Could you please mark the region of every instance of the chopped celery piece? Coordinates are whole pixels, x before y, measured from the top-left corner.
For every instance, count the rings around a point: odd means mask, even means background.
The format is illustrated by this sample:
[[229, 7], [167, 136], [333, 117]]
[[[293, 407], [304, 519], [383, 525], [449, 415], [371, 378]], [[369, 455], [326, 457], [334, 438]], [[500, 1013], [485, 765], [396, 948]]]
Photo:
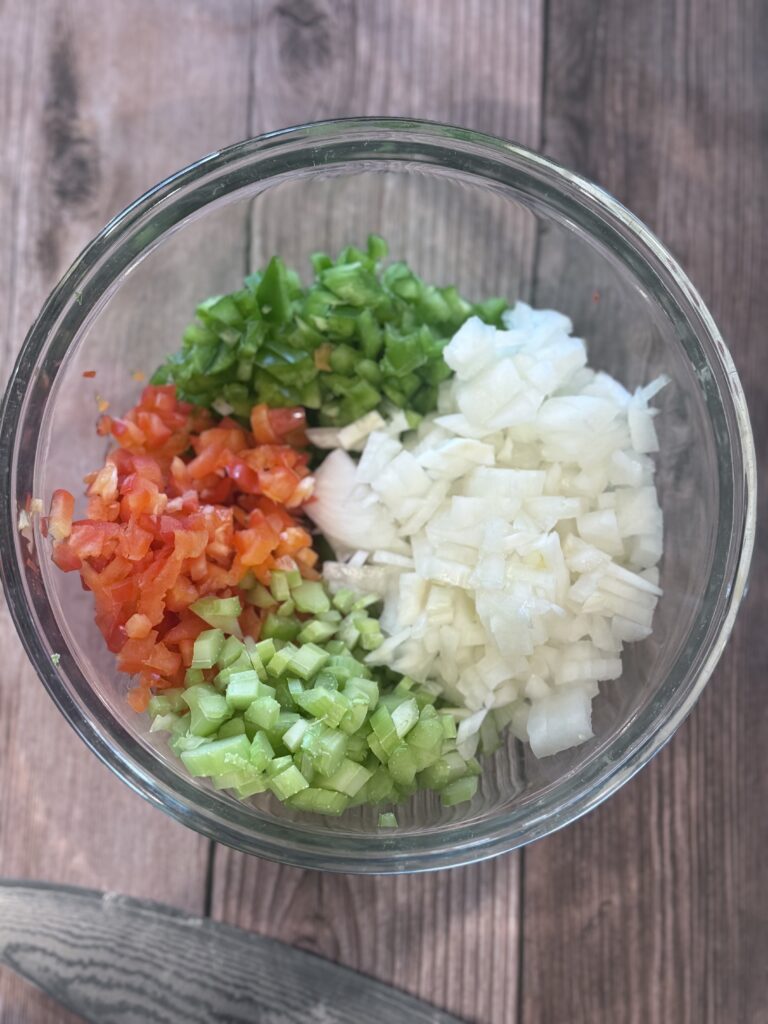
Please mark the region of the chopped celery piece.
[[182, 734], [174, 735], [170, 742], [171, 747], [175, 753], [180, 754], [182, 751], [196, 749], [210, 741], [204, 737], [194, 736], [187, 733]]
[[250, 779], [244, 783], [237, 786], [236, 791], [239, 798], [244, 799], [260, 793], [265, 792], [268, 788], [268, 781], [262, 774], [254, 774]]
[[370, 632], [361, 633], [359, 643], [363, 650], [368, 651], [372, 651], [381, 646], [384, 641], [384, 637], [380, 630], [376, 632]]
[[471, 800], [478, 788], [478, 780], [476, 776], [468, 776], [449, 782], [441, 792], [441, 800], [444, 806], [453, 806], [457, 804]]
[[242, 735], [207, 742], [193, 750], [182, 751], [181, 757], [190, 774], [196, 777], [209, 776], [219, 776], [231, 771], [246, 767], [250, 762], [250, 745], [246, 736]]
[[391, 715], [385, 706], [381, 705], [376, 710], [371, 716], [370, 723], [377, 738], [382, 748], [388, 756], [392, 754], [396, 747], [401, 743]]
[[265, 638], [256, 643], [254, 650], [255, 654], [258, 656], [262, 663], [266, 664], [274, 655], [276, 651], [274, 640], [271, 638]]
[[215, 691], [214, 687], [204, 684], [199, 684], [188, 688], [184, 691], [183, 698], [191, 713], [189, 730], [192, 735], [205, 737], [215, 733], [224, 722], [232, 716], [232, 710], [223, 696]]
[[357, 595], [350, 589], [346, 588], [341, 588], [333, 595], [332, 602], [334, 607], [342, 613], [342, 615], [347, 615], [352, 609], [357, 599]]
[[266, 587], [258, 582], [246, 592], [246, 601], [250, 604], [261, 609], [265, 609], [273, 607], [277, 602], [272, 594]]
[[337, 724], [345, 733], [351, 736], [358, 732], [362, 728], [369, 710], [368, 702], [364, 697], [360, 696], [351, 700], [349, 707], [344, 713], [341, 719]]
[[282, 744], [282, 737], [301, 716], [295, 712], [281, 709], [274, 724], [270, 728], [266, 730], [273, 745], [274, 746]]
[[326, 728], [317, 739], [316, 752], [312, 752], [314, 763], [318, 771], [327, 776], [332, 775], [340, 766], [345, 756], [347, 744], [347, 738], [345, 734], [334, 729]]
[[180, 716], [173, 712], [167, 712], [163, 714], [157, 714], [153, 719], [150, 728], [150, 733], [161, 732], [174, 732], [178, 727], [180, 720]]
[[237, 620], [242, 612], [242, 605], [238, 597], [224, 598], [205, 597], [197, 600], [189, 606], [192, 611], [212, 627], [221, 629], [240, 638], [242, 634]]
[[226, 690], [226, 701], [237, 710], [246, 710], [260, 695], [260, 680], [256, 671], [252, 669], [248, 671], [235, 673], [230, 678]]
[[388, 760], [389, 755], [382, 745], [375, 733], [371, 732], [367, 738], [368, 745], [371, 751], [382, 764], [386, 764]]
[[210, 629], [200, 633], [194, 643], [192, 661], [190, 667], [194, 669], [210, 669], [217, 663], [224, 641], [224, 634], [221, 629]]
[[291, 641], [296, 638], [302, 627], [302, 623], [298, 620], [292, 617], [284, 617], [270, 613], [265, 620], [262, 627], [262, 636], [268, 639]]
[[266, 663], [267, 674], [274, 679], [279, 678], [288, 668], [291, 662], [292, 656], [300, 649], [290, 643], [278, 651], [276, 651]]
[[330, 610], [317, 616], [317, 619], [322, 622], [329, 624], [337, 624], [341, 622], [342, 616], [340, 612], [335, 608], [331, 608]]
[[295, 603], [292, 599], [288, 599], [279, 605], [276, 612], [277, 616], [282, 618], [292, 616], [296, 608]]
[[271, 778], [270, 787], [273, 793], [282, 801], [286, 801], [300, 792], [309, 788], [309, 784], [296, 766], [292, 763], [290, 766]]
[[272, 730], [275, 726], [281, 711], [281, 707], [278, 701], [269, 696], [261, 696], [254, 700], [247, 708], [244, 713], [245, 720], [252, 723], [261, 729]]
[[348, 807], [349, 799], [345, 794], [329, 790], [310, 787], [300, 791], [290, 798], [289, 804], [297, 810], [336, 816], [341, 814]]
[[250, 750], [250, 762], [258, 771], [262, 772], [266, 770], [270, 762], [274, 759], [275, 753], [267, 735], [264, 731], [259, 730], [255, 734], [251, 743]]
[[161, 694], [151, 696], [148, 705], [148, 712], [151, 717], [173, 713], [177, 714], [186, 710], [186, 705], [183, 699], [183, 690], [176, 688], [164, 690]]
[[452, 715], [443, 713], [440, 717], [444, 738], [449, 739], [455, 739], [457, 734], [456, 720]]
[[362, 765], [357, 763], [345, 757], [338, 768], [332, 775], [323, 777], [319, 783], [321, 787], [339, 791], [351, 797], [355, 796], [369, 780], [373, 773]]
[[365, 696], [370, 708], [374, 709], [379, 699], [379, 687], [375, 680], [365, 678], [357, 676], [353, 676], [346, 681], [343, 692], [351, 701], [357, 696]]
[[306, 622], [297, 636], [298, 643], [322, 643], [332, 637], [336, 631], [335, 623], [325, 622], [316, 619]]
[[391, 812], [388, 812], [379, 814], [378, 823], [378, 828], [398, 828], [398, 823], [395, 814]]
[[304, 687], [301, 680], [294, 678], [287, 679], [287, 689], [293, 703], [296, 704], [299, 698], [304, 692]]
[[298, 718], [282, 736], [282, 743], [294, 754], [299, 748], [306, 732], [308, 727], [308, 723], [306, 719]]
[[277, 603], [281, 603], [289, 600], [291, 596], [291, 592], [289, 583], [285, 573], [275, 569], [271, 574], [269, 588], [272, 595]]
[[418, 782], [426, 788], [435, 789], [442, 789], [451, 782], [465, 775], [467, 770], [467, 765], [465, 761], [457, 751], [449, 751], [441, 756], [438, 760], [421, 771]]
[[309, 643], [295, 649], [290, 658], [289, 664], [290, 670], [303, 679], [308, 680], [313, 676], [329, 661], [330, 655], [319, 646]]
[[225, 668], [222, 668], [215, 678], [216, 683], [222, 686], [226, 686], [232, 677], [240, 673], [247, 672], [252, 670], [252, 663], [244, 646], [238, 654], [236, 659]]
[[[328, 653], [332, 656], [348, 655], [350, 654], [349, 650], [342, 640], [333, 639], [335, 640], [328, 641], [325, 646]], [[338, 621], [341, 621], [340, 617]]]
[[226, 669], [237, 661], [245, 650], [245, 644], [236, 637], [230, 635], [225, 640], [218, 655], [217, 662], [219, 669]]
[[323, 586], [320, 582], [304, 581], [292, 589], [291, 596], [299, 612], [317, 615], [330, 611], [331, 604]]
[[352, 734], [348, 734], [346, 756], [350, 759], [359, 763], [365, 762], [369, 756], [369, 749], [366, 737], [360, 731]]
[[345, 617], [337, 629], [337, 637], [345, 643], [350, 650], [354, 648], [360, 639], [360, 632], [355, 621], [357, 617], [350, 614]]
[[391, 713], [391, 718], [398, 736], [401, 739], [406, 736], [419, 720], [419, 711], [417, 703], [414, 699], [410, 699], [399, 704]]
[[405, 743], [401, 743], [391, 752], [388, 762], [388, 769], [395, 783], [399, 785], [408, 786], [414, 781], [417, 769], [417, 763], [412, 751]]
[[388, 771], [385, 767], [380, 766], [373, 773], [371, 778], [366, 785], [364, 790], [366, 801], [372, 804], [376, 804], [391, 800], [394, 795], [394, 783], [392, 778]]
[[409, 733], [407, 740], [409, 746], [426, 751], [433, 751], [440, 756], [444, 739], [443, 726], [439, 718], [421, 718]]
[[271, 761], [267, 767], [267, 775], [272, 778], [284, 771], [293, 766], [293, 758], [289, 755], [285, 755], [276, 757]]
[[471, 757], [467, 762], [466, 770], [468, 774], [479, 776], [481, 775], [482, 771], [480, 764], [475, 757]]
[[185, 688], [205, 682], [205, 676], [203, 670], [190, 668], [186, 670], [184, 681]]
[[243, 734], [245, 734], [245, 724], [242, 718], [236, 717], [224, 723], [219, 729], [216, 735], [218, 739], [222, 739]]

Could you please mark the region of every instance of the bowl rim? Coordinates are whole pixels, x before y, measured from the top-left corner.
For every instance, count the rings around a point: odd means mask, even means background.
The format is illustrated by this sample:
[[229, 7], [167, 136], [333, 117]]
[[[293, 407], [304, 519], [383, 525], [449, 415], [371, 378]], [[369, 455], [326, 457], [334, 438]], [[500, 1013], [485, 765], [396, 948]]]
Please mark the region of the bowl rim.
[[[83, 250], [50, 293], [26, 337], [9, 378], [0, 411], [0, 571], [13, 620], [26, 651], [47, 691], [74, 729], [99, 758], [132, 789], [176, 819], [215, 840], [250, 853], [297, 866], [339, 871], [383, 873], [430, 870], [470, 863], [506, 852], [551, 833], [584, 815], [616, 791], [656, 754], [688, 715], [710, 677], [728, 639], [745, 589], [754, 542], [756, 515], [756, 456], [745, 398], [733, 361], [707, 308], [686, 274], [654, 234], [607, 191], [545, 156], [492, 135], [437, 122], [399, 118], [361, 117], [318, 121], [272, 131], [211, 152], [160, 181], [111, 219]], [[449, 143], [467, 152], [516, 165], [548, 178], [574, 201], [625, 234], [676, 290], [676, 299], [699, 324], [694, 336], [707, 344], [706, 362], [719, 370], [738, 432], [729, 434], [729, 449], [737, 448], [742, 462], [742, 508], [732, 523], [728, 551], [733, 570], [717, 592], [725, 603], [695, 676], [668, 717], [615, 760], [604, 757], [598, 784], [584, 785], [552, 812], [533, 813], [526, 824], [509, 828], [515, 812], [497, 815], [477, 828], [462, 822], [430, 833], [430, 843], [419, 842], [420, 833], [357, 835], [327, 831], [320, 843], [294, 822], [266, 823], [263, 833], [235, 828], [216, 815], [222, 798], [205, 801], [198, 789], [150, 768], [151, 754], [143, 758], [115, 746], [114, 737], [124, 731], [113, 726], [109, 735], [92, 721], [65, 686], [40, 636], [24, 581], [14, 499], [15, 451], [27, 393], [38, 359], [59, 320], [94, 267], [139, 222], [187, 186], [220, 169], [301, 143], [324, 146], [343, 136], [407, 142], [426, 137], [437, 148]], [[334, 837], [345, 846], [345, 851], [334, 849]], [[256, 180], [269, 181], [274, 172]], [[465, 833], [457, 843], [456, 831]]]

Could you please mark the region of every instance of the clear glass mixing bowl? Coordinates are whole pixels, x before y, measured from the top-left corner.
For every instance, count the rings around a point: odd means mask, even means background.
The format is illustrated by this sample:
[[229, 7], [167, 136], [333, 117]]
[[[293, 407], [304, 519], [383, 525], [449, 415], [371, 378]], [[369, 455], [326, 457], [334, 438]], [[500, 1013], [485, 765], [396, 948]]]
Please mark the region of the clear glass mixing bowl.
[[[362, 119], [301, 126], [247, 141], [206, 157], [162, 182], [111, 221], [80, 256], [53, 292], [27, 338], [5, 396], [0, 425], [0, 540], [3, 576], [12, 613], [29, 656], [54, 700], [89, 747], [135, 790], [185, 824], [241, 850], [305, 867], [366, 872], [422, 870], [463, 864], [512, 849], [559, 828], [599, 804], [651, 758], [689, 713], [723, 650], [745, 587], [755, 524], [755, 461], [745, 400], [729, 354], [704, 304], [673, 259], [648, 230], [611, 197], [578, 176], [516, 145], [465, 130], [420, 122]], [[119, 411], [133, 403], [141, 386], [132, 374], [150, 370], [175, 347], [198, 299], [238, 287], [243, 275], [278, 251], [288, 262], [307, 269], [309, 252], [362, 242], [371, 230], [387, 238], [394, 258], [405, 258], [430, 283], [454, 283], [472, 299], [499, 293], [563, 310], [588, 342], [591, 362], [633, 387], [665, 372], [673, 382], [659, 395], [659, 487], [666, 525], [662, 588], [652, 639], [626, 649], [624, 678], [604, 687], [594, 709], [595, 738], [576, 749], [538, 761], [513, 739], [485, 764], [480, 791], [471, 804], [449, 809], [423, 793], [397, 812], [400, 826], [393, 834], [376, 831], [377, 812], [360, 808], [330, 821], [292, 812], [269, 797], [243, 803], [185, 775], [159, 738], [125, 705], [126, 679], [119, 676], [92, 620], [92, 604], [75, 575], [55, 571], [37, 524], [31, 548], [17, 531], [18, 512], [30, 495], [48, 501], [55, 486], [82, 493], [82, 475], [104, 458], [105, 442], [95, 434], [97, 393]]]

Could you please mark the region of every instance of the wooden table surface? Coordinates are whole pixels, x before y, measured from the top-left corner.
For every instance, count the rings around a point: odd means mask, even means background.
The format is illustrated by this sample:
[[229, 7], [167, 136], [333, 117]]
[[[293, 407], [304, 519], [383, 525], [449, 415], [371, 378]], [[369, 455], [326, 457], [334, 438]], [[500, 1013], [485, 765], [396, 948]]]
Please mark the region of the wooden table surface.
[[[429, 117], [492, 132], [541, 150], [607, 187], [655, 230], [689, 272], [724, 331], [746, 388], [763, 462], [768, 424], [768, 5], [765, 0], [121, 0], [0, 0], [0, 382], [4, 381], [30, 322], [56, 278], [106, 220], [152, 183], [201, 154], [246, 136], [305, 120], [365, 113]], [[213, 845], [139, 800], [92, 756], [59, 715], [27, 663], [4, 607], [0, 632], [0, 874], [87, 885], [162, 900], [286, 940], [383, 979], [472, 1021], [494, 1024], [754, 1024], [768, 1021], [768, 701], [765, 696], [768, 650], [762, 597], [768, 595], [766, 547], [756, 552], [751, 589], [728, 650], [696, 710], [666, 749], [611, 801], [575, 825], [520, 852], [472, 867], [425, 876], [375, 878], [332, 876], [275, 866]], [[64, 1022], [72, 1019], [9, 972], [0, 972], [1, 1024]]]

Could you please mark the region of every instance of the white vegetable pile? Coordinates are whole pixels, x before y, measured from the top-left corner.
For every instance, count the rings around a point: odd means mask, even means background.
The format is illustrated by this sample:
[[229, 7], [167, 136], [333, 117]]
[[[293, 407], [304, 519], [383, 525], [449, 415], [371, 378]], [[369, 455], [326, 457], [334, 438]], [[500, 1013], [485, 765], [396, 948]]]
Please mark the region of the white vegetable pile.
[[[659, 448], [649, 401], [667, 382], [661, 378], [631, 394], [611, 376], [588, 369], [584, 341], [571, 336], [572, 325], [564, 315], [519, 304], [505, 315], [503, 331], [471, 318], [456, 334], [443, 354], [456, 375], [442, 386], [438, 411], [409, 433], [401, 413], [387, 427], [376, 413], [345, 429], [345, 437], [322, 437], [323, 444], [339, 444], [317, 471], [316, 497], [308, 510], [335, 550], [339, 561], [325, 564], [331, 587], [349, 586], [382, 594], [385, 643], [368, 658], [424, 682], [433, 681], [457, 708], [460, 750], [474, 753], [482, 721], [491, 710], [541, 757], [581, 743], [591, 736], [591, 704], [601, 681], [620, 677], [622, 644], [648, 637], [659, 594], [657, 563], [662, 555], [662, 522], [650, 454]], [[343, 450], [364, 444], [358, 463]]]

